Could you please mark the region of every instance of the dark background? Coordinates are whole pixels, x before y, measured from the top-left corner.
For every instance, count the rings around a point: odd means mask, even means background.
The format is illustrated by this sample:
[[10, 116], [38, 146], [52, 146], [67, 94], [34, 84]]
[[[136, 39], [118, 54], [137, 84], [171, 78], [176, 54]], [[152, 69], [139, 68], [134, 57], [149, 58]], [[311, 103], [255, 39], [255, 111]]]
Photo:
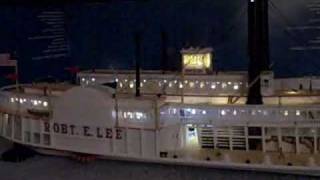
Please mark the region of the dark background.
[[[68, 78], [68, 74], [63, 68], [77, 65], [82, 69], [100, 68], [129, 69], [134, 69], [134, 32], [142, 32], [143, 40], [143, 69], [161, 69], [161, 31], [166, 32], [168, 39], [168, 69], [178, 70], [180, 66], [180, 51], [183, 47], [194, 46], [205, 47], [210, 46], [215, 50], [214, 68], [220, 71], [233, 70], [246, 70], [248, 62], [247, 51], [247, 0], [184, 0], [104, 1], [99, 2], [77, 1], [70, 1], [66, 3], [29, 3], [25, 1], [0, 4], [0, 53], [10, 52], [19, 62], [20, 79], [24, 82], [28, 82], [49, 75], [62, 79]], [[318, 44], [320, 39], [318, 27], [319, 21], [317, 5], [320, 1], [310, 0], [271, 0], [269, 9], [270, 29], [270, 48], [272, 67], [277, 77], [319, 75], [320, 66]], [[32, 57], [38, 56], [48, 45], [48, 41], [33, 41], [29, 38], [42, 31], [44, 26], [37, 16], [44, 11], [57, 11], [64, 11], [64, 33], [68, 49], [65, 57], [36, 60]], [[13, 69], [0, 67], [0, 83], [5, 84], [9, 82], [2, 77]]]

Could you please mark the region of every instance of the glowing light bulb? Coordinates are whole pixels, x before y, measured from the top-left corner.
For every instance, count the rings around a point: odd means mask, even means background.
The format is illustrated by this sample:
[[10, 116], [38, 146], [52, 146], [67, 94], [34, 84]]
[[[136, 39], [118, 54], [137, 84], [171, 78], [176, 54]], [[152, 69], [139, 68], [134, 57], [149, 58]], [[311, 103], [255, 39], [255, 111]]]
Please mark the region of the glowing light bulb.
[[216, 85], [215, 84], [211, 84], [211, 89], [216, 89]]
[[47, 107], [48, 106], [48, 102], [44, 101], [43, 104], [44, 107]]

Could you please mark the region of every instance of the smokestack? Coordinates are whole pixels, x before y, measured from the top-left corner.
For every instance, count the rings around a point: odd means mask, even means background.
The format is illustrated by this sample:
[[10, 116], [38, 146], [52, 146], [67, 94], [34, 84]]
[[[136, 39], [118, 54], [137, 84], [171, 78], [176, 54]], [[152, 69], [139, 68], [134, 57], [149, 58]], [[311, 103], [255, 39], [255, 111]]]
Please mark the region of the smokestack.
[[167, 35], [165, 31], [163, 29], [161, 32], [161, 69], [163, 72], [168, 69], [168, 57], [167, 48], [168, 50], [167, 43]]
[[135, 86], [136, 90], [136, 97], [140, 97], [140, 75], [141, 63], [140, 65], [141, 59], [141, 50], [142, 52], [141, 43], [141, 34], [140, 32], [136, 32], [134, 35], [135, 45], [135, 58], [136, 74], [136, 82]]
[[250, 61], [249, 60], [248, 74], [248, 78], [249, 88], [248, 93], [247, 104], [263, 104], [263, 99], [261, 93], [260, 75], [262, 71], [269, 70], [269, 47], [268, 12], [268, 0], [248, 0], [248, 53]]

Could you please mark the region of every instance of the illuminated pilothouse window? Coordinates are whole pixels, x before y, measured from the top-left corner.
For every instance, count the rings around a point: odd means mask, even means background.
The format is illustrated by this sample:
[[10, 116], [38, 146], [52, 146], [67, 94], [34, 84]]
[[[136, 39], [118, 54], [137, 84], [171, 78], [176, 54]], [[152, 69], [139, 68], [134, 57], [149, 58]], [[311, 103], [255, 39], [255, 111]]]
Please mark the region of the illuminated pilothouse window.
[[141, 122], [145, 121], [147, 118], [147, 117], [146, 113], [140, 112], [124, 111], [126, 112], [122, 112], [121, 115], [122, 118], [125, 119], [136, 121]]
[[210, 48], [200, 49], [196, 48], [188, 48], [190, 49], [185, 49], [181, 50], [182, 58], [182, 63], [183, 71], [186, 72], [198, 72], [204, 74], [212, 70], [212, 49]]

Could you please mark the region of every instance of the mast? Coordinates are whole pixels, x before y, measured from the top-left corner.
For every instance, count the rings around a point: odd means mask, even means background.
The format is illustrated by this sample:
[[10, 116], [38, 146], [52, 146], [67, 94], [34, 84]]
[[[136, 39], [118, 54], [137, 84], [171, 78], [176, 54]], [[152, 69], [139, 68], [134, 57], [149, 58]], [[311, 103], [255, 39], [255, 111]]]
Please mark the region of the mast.
[[265, 71], [269, 70], [269, 38], [268, 5], [268, 0], [248, 0], [248, 53], [249, 59], [248, 76], [248, 80], [249, 88], [248, 93], [247, 104], [263, 104], [263, 99], [261, 93], [260, 75], [262, 71]]

